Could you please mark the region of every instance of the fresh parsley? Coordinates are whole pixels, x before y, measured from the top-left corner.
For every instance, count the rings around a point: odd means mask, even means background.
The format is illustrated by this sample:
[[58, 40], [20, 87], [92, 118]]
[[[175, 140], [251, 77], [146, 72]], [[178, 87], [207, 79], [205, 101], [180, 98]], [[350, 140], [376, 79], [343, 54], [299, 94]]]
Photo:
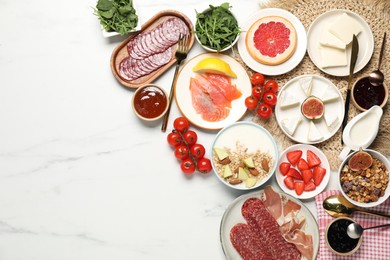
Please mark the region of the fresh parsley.
[[210, 8], [205, 11], [201, 13], [196, 12], [196, 17], [197, 19], [195, 27], [195, 32], [202, 45], [206, 46], [215, 50], [220, 51], [233, 43], [240, 31], [237, 20], [235, 18], [229, 10], [231, 7], [229, 3], [224, 3], [219, 6], [215, 6], [209, 5]]
[[133, 6], [132, 0], [98, 0], [95, 11], [95, 13], [99, 18], [101, 24], [106, 31], [109, 32], [115, 31], [122, 35], [125, 35], [134, 29], [137, 25], [138, 21], [138, 17]]

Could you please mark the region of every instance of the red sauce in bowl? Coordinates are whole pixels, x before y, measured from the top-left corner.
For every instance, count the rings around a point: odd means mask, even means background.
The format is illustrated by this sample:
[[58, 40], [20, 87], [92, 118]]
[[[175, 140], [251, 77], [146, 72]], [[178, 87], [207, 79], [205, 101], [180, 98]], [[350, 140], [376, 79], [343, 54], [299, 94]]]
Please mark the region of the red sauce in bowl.
[[369, 81], [368, 77], [364, 77], [359, 80], [355, 83], [354, 89], [352, 94], [355, 101], [359, 106], [366, 110], [370, 108], [375, 105], [381, 106], [384, 101], [386, 95], [385, 91], [385, 87], [384, 85], [378, 86], [373, 86]]
[[143, 87], [135, 92], [133, 101], [134, 109], [140, 116], [148, 119], [152, 119], [158, 117], [164, 113], [167, 107], [167, 97], [164, 91], [160, 88], [152, 85], [148, 85]]

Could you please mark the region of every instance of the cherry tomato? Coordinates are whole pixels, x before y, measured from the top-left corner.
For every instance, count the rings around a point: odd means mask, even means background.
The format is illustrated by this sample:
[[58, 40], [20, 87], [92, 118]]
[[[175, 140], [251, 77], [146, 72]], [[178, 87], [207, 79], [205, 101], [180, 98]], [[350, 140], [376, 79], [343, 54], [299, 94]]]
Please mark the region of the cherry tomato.
[[190, 130], [187, 131], [183, 134], [184, 140], [188, 145], [190, 147], [194, 145], [197, 141], [197, 135], [194, 131]]
[[262, 73], [255, 72], [252, 76], [251, 79], [250, 79], [253, 86], [258, 85], [262, 86], [264, 83], [265, 79], [264, 75], [260, 74]]
[[190, 152], [193, 157], [197, 159], [199, 159], [203, 158], [203, 157], [205, 153], [205, 149], [203, 145], [199, 144], [195, 144], [190, 148]]
[[186, 118], [182, 117], [179, 117], [175, 119], [174, 124], [174, 128], [178, 131], [182, 133], [183, 133], [188, 130], [189, 126], [190, 126], [189, 122]]
[[248, 110], [252, 110], [256, 109], [258, 102], [258, 100], [250, 96], [246, 98], [245, 101], [245, 106], [246, 106]]
[[185, 173], [187, 175], [191, 174], [195, 171], [196, 167], [192, 159], [188, 158], [182, 161], [180, 166], [183, 173]]
[[277, 101], [277, 97], [275, 93], [271, 91], [266, 91], [264, 94], [263, 98], [263, 102], [266, 104], [270, 105], [271, 107], [275, 105]]
[[271, 91], [275, 93], [279, 92], [278, 91], [278, 83], [274, 80], [269, 80], [265, 83], [264, 87], [264, 91]]
[[175, 147], [176, 147], [183, 143], [183, 140], [180, 134], [176, 132], [172, 132], [168, 134], [167, 138], [167, 142], [168, 142], [170, 146]]
[[197, 165], [198, 171], [202, 173], [206, 173], [210, 172], [212, 168], [210, 160], [206, 158], [202, 158], [198, 160]]
[[252, 96], [258, 100], [261, 98], [262, 94], [262, 90], [261, 86], [257, 85], [253, 87], [252, 90]]
[[188, 158], [189, 156], [189, 151], [187, 147], [187, 146], [182, 144], [182, 145], [177, 146], [175, 149], [174, 153], [175, 157], [179, 160], [183, 160]]
[[272, 112], [272, 107], [267, 104], [264, 103], [260, 104], [258, 109], [257, 110], [257, 114], [258, 114], [260, 118], [267, 119], [271, 116]]

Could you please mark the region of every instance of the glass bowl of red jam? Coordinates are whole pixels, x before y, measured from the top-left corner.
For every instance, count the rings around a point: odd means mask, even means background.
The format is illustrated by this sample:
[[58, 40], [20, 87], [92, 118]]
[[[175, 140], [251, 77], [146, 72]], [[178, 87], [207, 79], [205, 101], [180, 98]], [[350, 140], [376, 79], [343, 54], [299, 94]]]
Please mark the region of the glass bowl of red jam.
[[365, 111], [371, 108], [372, 106], [377, 105], [382, 108], [386, 105], [388, 98], [388, 89], [385, 83], [379, 86], [373, 86], [369, 81], [368, 75], [364, 77], [359, 78], [354, 84], [351, 90], [352, 101], [356, 108], [361, 111]]
[[347, 233], [347, 229], [348, 225], [356, 222], [352, 219], [347, 217], [340, 217], [335, 219], [329, 223], [326, 229], [325, 236], [326, 243], [329, 249], [333, 252], [338, 255], [344, 256], [351, 255], [357, 251], [361, 245], [363, 236], [358, 239], [354, 239], [349, 237]]
[[168, 96], [165, 90], [162, 88], [153, 84], [147, 84], [138, 88], [135, 92], [133, 96], [132, 103], [133, 110], [137, 116], [143, 120], [148, 121], [154, 121], [160, 119], [166, 112], [168, 108]]

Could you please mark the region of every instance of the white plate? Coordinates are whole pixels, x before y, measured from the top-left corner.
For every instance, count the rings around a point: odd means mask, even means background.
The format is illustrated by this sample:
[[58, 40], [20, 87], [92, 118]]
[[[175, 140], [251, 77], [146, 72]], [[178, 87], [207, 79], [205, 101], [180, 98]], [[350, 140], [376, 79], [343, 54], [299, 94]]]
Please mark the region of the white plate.
[[[286, 135], [293, 140], [299, 143], [311, 144], [323, 142], [333, 136], [341, 126], [344, 115], [344, 102], [341, 94], [337, 87], [329, 80], [321, 76], [308, 74], [306, 75], [299, 76], [287, 82], [279, 92], [278, 97], [278, 101], [275, 107], [275, 115], [279, 126]], [[337, 113], [339, 120], [336, 126], [331, 130], [329, 130], [324, 119], [325, 115], [320, 119], [313, 121], [318, 129], [323, 135], [322, 139], [316, 142], [308, 141], [308, 135], [310, 120], [305, 118], [301, 113], [301, 104], [307, 97], [300, 87], [299, 80], [305, 77], [313, 77], [312, 95], [315, 96], [320, 97], [327, 86], [331, 87], [338, 93], [339, 99], [325, 103], [325, 113]], [[289, 108], [280, 109], [280, 103], [281, 96], [284, 91], [287, 91], [295, 96], [300, 102], [300, 104]], [[283, 119], [295, 117], [301, 115], [302, 120], [293, 135], [291, 135], [283, 128], [282, 123]]]
[[[316, 147], [311, 145], [300, 144], [296, 144], [289, 147], [284, 151], [282, 153], [278, 161], [278, 166], [283, 162], [289, 162], [286, 156], [288, 152], [296, 150], [302, 150], [302, 158], [307, 161], [307, 150], [311, 150], [320, 158], [321, 162], [319, 166], [326, 169], [326, 174], [320, 185], [316, 189], [312, 191], [305, 191], [300, 195], [296, 194], [295, 190], [290, 190], [284, 183], [285, 176], [282, 175], [279, 170], [279, 167], [277, 167], [275, 175], [278, 183], [281, 189], [286, 193], [296, 198], [301, 199], [308, 199], [314, 197], [323, 191], [326, 187], [330, 179], [330, 167], [329, 162], [327, 158], [323, 152]], [[299, 171], [297, 167], [291, 166], [292, 167]]]
[[262, 185], [270, 179], [274, 173], [276, 168], [276, 162], [278, 158], [278, 150], [275, 141], [270, 133], [263, 127], [254, 123], [244, 121], [235, 123], [219, 131], [212, 145], [211, 150], [214, 154], [214, 147], [223, 148], [229, 148], [233, 151], [235, 151], [237, 142], [238, 142], [248, 148], [248, 153], [259, 151], [270, 154], [273, 158], [273, 165], [270, 169], [267, 176], [257, 182], [252, 188], [246, 188], [244, 183], [233, 185], [229, 184], [226, 180], [218, 175], [214, 162], [211, 159], [214, 172], [219, 180], [229, 187], [240, 190], [247, 190], [254, 189]]
[[[204, 129], [215, 130], [220, 129], [241, 119], [247, 111], [245, 104], [245, 98], [251, 94], [252, 86], [248, 74], [241, 64], [229, 56], [222, 54], [210, 53], [206, 53], [197, 56], [186, 62], [179, 74], [175, 83], [175, 96], [176, 102], [181, 112], [192, 124]], [[229, 64], [231, 68], [236, 74], [238, 78], [232, 79], [232, 84], [235, 84], [238, 89], [242, 92], [242, 96], [238, 99], [232, 101], [232, 108], [230, 109], [230, 113], [228, 117], [220, 121], [214, 122], [210, 122], [205, 120], [197, 113], [193, 107], [191, 93], [189, 88], [190, 86], [190, 78], [195, 77], [196, 73], [192, 71], [198, 62], [209, 57], [215, 57], [225, 61]]]
[[364, 19], [355, 13], [348, 10], [336, 9], [325, 13], [316, 18], [310, 26], [307, 33], [308, 43], [307, 49], [309, 56], [314, 64], [325, 73], [335, 76], [345, 76], [349, 75], [349, 68], [351, 48], [351, 43], [347, 47], [348, 66], [344, 66], [325, 68], [321, 68], [321, 59], [319, 50], [320, 46], [319, 40], [324, 28], [333, 22], [340, 15], [345, 12], [356, 20], [362, 26], [362, 32], [358, 34], [359, 51], [357, 61], [355, 66], [354, 73], [359, 71], [366, 66], [366, 64], [370, 61], [374, 48], [374, 38], [370, 27]]
[[[224, 214], [221, 221], [220, 228], [220, 238], [222, 247], [225, 255], [227, 259], [242, 259], [232, 244], [230, 240], [230, 231], [233, 226], [238, 223], [245, 223], [246, 221], [243, 217], [241, 213], [241, 209], [243, 204], [247, 199], [255, 197], [259, 198], [263, 195], [263, 190], [260, 191], [252, 192], [241, 196], [237, 198], [229, 205]], [[313, 259], [315, 259], [318, 253], [319, 247], [319, 231], [318, 224], [310, 211], [306, 207], [302, 202], [286, 194], [280, 193], [288, 198], [298, 204], [302, 206], [298, 213], [298, 217], [304, 216], [306, 220], [305, 228], [303, 229], [305, 233], [311, 235], [313, 239]]]
[[[289, 12], [285, 10], [277, 8], [265, 8], [267, 9], [262, 9], [252, 16], [246, 23], [242, 29], [243, 31], [240, 36], [238, 42], [238, 49], [241, 57], [244, 62], [253, 70], [261, 73], [267, 75], [280, 75], [288, 72], [295, 68], [299, 64], [303, 58], [306, 52], [307, 42], [307, 37], [305, 28], [301, 22], [296, 16]], [[253, 58], [248, 51], [246, 45], [246, 31], [258, 20], [267, 16], [279, 16], [284, 18], [290, 21], [293, 25], [296, 30], [297, 36], [297, 45], [296, 49], [294, 53], [288, 60], [281, 64], [272, 66], [263, 64], [260, 63]]]

